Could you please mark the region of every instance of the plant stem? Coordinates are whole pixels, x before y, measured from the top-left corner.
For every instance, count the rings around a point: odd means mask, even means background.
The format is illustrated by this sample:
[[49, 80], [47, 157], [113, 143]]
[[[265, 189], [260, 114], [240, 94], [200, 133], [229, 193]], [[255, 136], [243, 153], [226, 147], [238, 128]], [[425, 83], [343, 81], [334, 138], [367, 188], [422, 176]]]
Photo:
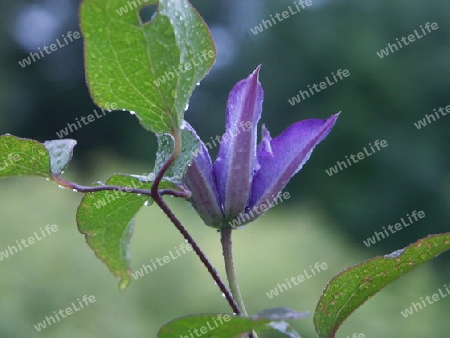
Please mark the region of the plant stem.
[[61, 186], [65, 188], [75, 190], [78, 192], [86, 193], [90, 193], [102, 191], [121, 191], [129, 193], [140, 194], [151, 196], [151, 191], [147, 189], [140, 189], [128, 187], [120, 186], [105, 185], [93, 186], [86, 186], [80, 185], [76, 183], [64, 180], [59, 176], [53, 176], [53, 181], [54, 181]]
[[240, 308], [234, 299], [232, 294], [221, 279], [216, 270], [192, 237], [164, 201], [162, 195], [170, 195], [183, 198], [189, 198], [191, 194], [189, 190], [179, 187], [180, 190], [168, 189], [159, 190], [159, 186], [164, 176], [164, 174], [177, 157], [181, 150], [181, 139], [176, 132], [174, 136], [174, 151], [158, 173], [153, 183], [151, 190], [109, 185], [89, 186], [83, 186], [73, 182], [67, 181], [56, 175], [52, 176], [53, 181], [63, 187], [85, 193], [90, 193], [102, 191], [122, 191], [128, 193], [147, 195], [152, 198], [155, 202], [172, 222], [186, 240], [192, 247], [194, 251], [200, 259], [228, 302], [233, 312], [237, 315], [242, 314]]
[[225, 227], [221, 229], [221, 241], [224, 259], [225, 264], [225, 268], [228, 281], [231, 292], [238, 305], [240, 310], [241, 310], [242, 314], [247, 315], [247, 313], [240, 290], [237, 280], [236, 272], [234, 266], [233, 256], [232, 249], [232, 238], [231, 240], [232, 229], [229, 227]]
[[151, 196], [153, 199], [172, 222], [182, 235], [193, 248], [195, 252], [200, 259], [228, 302], [233, 312], [237, 315], [241, 314], [240, 309], [233, 297], [232, 293], [228, 290], [225, 284], [221, 279], [216, 270], [212, 265], [206, 256], [189, 233], [174, 214], [164, 201], [161, 194], [158, 190], [158, 187], [165, 173], [181, 151], [181, 139], [179, 133], [175, 133], [174, 138], [174, 150], [170, 157], [163, 166], [157, 175], [151, 190]]
[[[62, 187], [84, 193], [90, 193], [102, 191], [120, 191], [128, 193], [145, 195], [152, 196], [151, 190], [145, 189], [134, 188], [123, 186], [106, 185], [92, 186], [86, 186], [80, 185], [76, 183], [64, 180], [59, 176], [53, 176], [53, 180]], [[168, 189], [164, 189], [159, 191], [160, 195], [171, 195], [175, 197], [180, 197], [185, 199], [190, 198], [191, 193], [187, 190], [180, 187], [180, 190]]]
[[[221, 229], [221, 242], [225, 265], [226, 274], [231, 292], [239, 307], [243, 315], [248, 316], [239, 286], [234, 265], [233, 255], [232, 248], [232, 227], [225, 227]], [[250, 338], [258, 338], [258, 337], [255, 331], [251, 331], [248, 336]]]
[[241, 312], [233, 297], [232, 293], [228, 290], [225, 284], [221, 279], [216, 270], [212, 265], [206, 256], [189, 233], [187, 231], [181, 223], [176, 217], [161, 197], [153, 197], [154, 200], [172, 222], [182, 235], [193, 248], [195, 252], [202, 262], [212, 277], [224, 296], [228, 302], [233, 312], [237, 315], [241, 314]]

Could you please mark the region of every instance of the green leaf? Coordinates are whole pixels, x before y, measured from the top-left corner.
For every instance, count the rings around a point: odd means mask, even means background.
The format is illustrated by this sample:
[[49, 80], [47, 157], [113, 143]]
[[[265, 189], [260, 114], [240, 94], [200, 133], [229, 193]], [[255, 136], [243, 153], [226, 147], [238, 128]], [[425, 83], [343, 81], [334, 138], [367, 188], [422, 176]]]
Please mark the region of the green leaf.
[[[146, 195], [133, 194], [117, 190], [112, 191], [102, 191], [91, 193], [87, 193], [82, 200], [77, 212], [77, 223], [80, 232], [85, 235], [87, 243], [93, 250], [99, 259], [103, 261], [114, 275], [119, 279], [119, 288], [122, 290], [126, 288], [130, 282], [130, 276], [131, 272], [129, 251], [130, 247], [130, 242], [134, 226], [133, 220], [135, 215], [144, 204], [153, 201]], [[106, 184], [130, 188], [151, 189], [151, 183], [144, 183], [134, 177], [117, 174], [108, 179]]]
[[66, 139], [62, 140], [48, 141], [43, 144], [35, 140], [20, 138], [8, 134], [0, 136], [0, 177], [19, 176], [40, 176], [50, 178], [54, 175], [60, 175], [63, 169], [66, 167], [72, 156], [73, 147], [77, 144], [75, 140]]
[[[215, 47], [207, 25], [187, 0], [150, 0], [134, 3], [142, 3], [136, 8], [125, 0], [83, 0], [80, 12], [81, 25], [84, 41], [86, 75], [92, 97], [98, 106], [111, 110], [111, 105], [116, 104], [118, 108], [134, 112], [144, 127], [156, 133], [170, 133], [179, 129], [192, 92], [197, 84], [210, 69], [215, 60]], [[145, 6], [158, 3], [157, 15], [148, 23], [142, 23], [138, 11]]]
[[[164, 179], [173, 183], [176, 185], [180, 185], [183, 177], [192, 161], [193, 157], [200, 145], [196, 135], [188, 129], [182, 129], [181, 133], [182, 145], [182, 150], [174, 162], [165, 173]], [[154, 173], [158, 173], [172, 153], [174, 148], [174, 141], [171, 135], [167, 134], [158, 135], [158, 150], [155, 163]]]
[[60, 175], [67, 166], [71, 159], [73, 155], [73, 149], [77, 143], [75, 140], [67, 139], [58, 140], [48, 141], [44, 142], [44, 145], [48, 151], [50, 155], [51, 169], [52, 174], [56, 175]]
[[379, 256], [345, 270], [331, 280], [326, 287], [317, 305], [314, 320], [316, 331], [320, 338], [331, 338], [335, 337], [336, 332], [344, 320], [361, 305], [376, 293], [399, 277], [425, 262], [450, 249], [450, 232], [445, 234], [431, 235], [412, 244], [405, 248], [384, 256]]
[[270, 326], [271, 320], [262, 318], [257, 319], [249, 317], [238, 317], [227, 314], [205, 314], [203, 315], [195, 315], [178, 318], [164, 325], [158, 332], [158, 338], [188, 337], [217, 338], [230, 338], [235, 337], [240, 334], [247, 333], [253, 330], [259, 331], [272, 330], [274, 329]]

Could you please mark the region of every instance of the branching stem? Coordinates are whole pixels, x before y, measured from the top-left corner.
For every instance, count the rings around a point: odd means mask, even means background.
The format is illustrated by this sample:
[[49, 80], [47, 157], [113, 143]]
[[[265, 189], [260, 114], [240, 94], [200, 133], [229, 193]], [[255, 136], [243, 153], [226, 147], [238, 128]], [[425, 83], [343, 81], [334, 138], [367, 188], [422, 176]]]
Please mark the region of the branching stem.
[[181, 151], [181, 139], [178, 132], [173, 135], [174, 139], [174, 150], [170, 157], [163, 166], [157, 175], [151, 190], [151, 196], [153, 199], [172, 222], [186, 240], [193, 248], [195, 252], [200, 259], [228, 302], [233, 312], [237, 315], [241, 314], [241, 311], [235, 300], [215, 269], [206, 256], [189, 233], [173, 213], [164, 201], [161, 194], [158, 190], [158, 187], [163, 177], [165, 172], [175, 160]]
[[210, 274], [229, 304], [233, 312], [238, 315], [245, 313], [245, 308], [238, 305], [233, 297], [233, 293], [228, 289], [211, 263], [195, 241], [171, 210], [162, 197], [164, 195], [170, 195], [183, 198], [190, 198], [191, 192], [179, 186], [179, 190], [169, 189], [163, 189], [159, 190], [159, 186], [163, 178], [165, 173], [178, 156], [181, 150], [181, 139], [179, 133], [174, 133], [174, 151], [157, 174], [151, 189], [143, 189], [120, 186], [109, 185], [87, 186], [80, 185], [76, 183], [64, 180], [58, 175], [53, 176], [53, 180], [62, 187], [84, 193], [90, 193], [102, 191], [122, 191], [128, 193], [145, 195], [151, 197], [171, 221], [190, 245]]

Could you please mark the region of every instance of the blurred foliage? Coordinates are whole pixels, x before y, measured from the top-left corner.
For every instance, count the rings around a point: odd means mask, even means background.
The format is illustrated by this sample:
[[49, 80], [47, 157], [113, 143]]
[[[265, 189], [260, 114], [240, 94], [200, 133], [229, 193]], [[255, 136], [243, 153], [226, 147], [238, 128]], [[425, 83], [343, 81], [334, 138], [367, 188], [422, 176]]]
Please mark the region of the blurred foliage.
[[[195, 91], [186, 118], [206, 141], [223, 133], [227, 95], [232, 86], [262, 62], [261, 80], [265, 91], [263, 121], [275, 136], [291, 123], [309, 117], [324, 118], [337, 111], [343, 111], [336, 127], [286, 189], [292, 197], [259, 221], [236, 233], [237, 266], [243, 293], [251, 312], [277, 305], [312, 311], [326, 281], [346, 267], [376, 255], [393, 251], [431, 233], [448, 231], [450, 185], [447, 118], [443, 118], [418, 131], [413, 123], [448, 103], [450, 56], [449, 2], [442, 0], [421, 1], [313, 0], [313, 5], [257, 35], [249, 30], [293, 3], [289, 1], [250, 0], [208, 1], [191, 1], [211, 27], [218, 48], [218, 59], [210, 74]], [[48, 223], [55, 223], [61, 229], [59, 233], [1, 262], [0, 337], [34, 337], [38, 334], [32, 326], [48, 315], [85, 294], [94, 294], [98, 300], [86, 309], [45, 330], [45, 337], [149, 337], [161, 325], [174, 317], [196, 312], [216, 312], [229, 310], [211, 280], [194, 256], [183, 257], [149, 276], [132, 282], [130, 289], [121, 295], [105, 267], [93, 256], [75, 226], [76, 207], [81, 195], [60, 191], [50, 184], [36, 179], [0, 180], [1, 250]], [[18, 0], [1, 2], [0, 46], [0, 134], [9, 133], [42, 141], [57, 138], [56, 132], [96, 109], [85, 85], [81, 38], [24, 68], [17, 62], [70, 31], [78, 30], [78, 0]], [[360, 331], [368, 336], [393, 337], [403, 336], [418, 337], [428, 334], [444, 338], [446, 299], [405, 320], [399, 312], [422, 296], [432, 294], [448, 280], [449, 274], [444, 268], [448, 255], [433, 263], [420, 268], [391, 286], [361, 308], [343, 327], [341, 337]], [[83, 184], [103, 179], [115, 172], [143, 174], [152, 168], [156, 149], [156, 138], [141, 128], [135, 117], [123, 112], [113, 112], [70, 134], [79, 142], [69, 172]], [[138, 268], [152, 258], [162, 256], [181, 242], [181, 238], [156, 208], [148, 208], [137, 221], [137, 232], [133, 243], [134, 267]], [[185, 203], [176, 203], [177, 210], [219, 268], [223, 265], [217, 237], [211, 229], [205, 227]], [[330, 268], [307, 283], [270, 300], [264, 293], [317, 261], [327, 262]], [[395, 223], [413, 210], [424, 210], [426, 218], [368, 248], [362, 242], [384, 226]], [[350, 77], [294, 106], [286, 100], [339, 69], [349, 69]], [[387, 148], [331, 177], [324, 171], [378, 139], [389, 141]], [[410, 34], [427, 22], [438, 22], [438, 30], [382, 59], [375, 54], [397, 38]], [[311, 319], [295, 323], [305, 337], [313, 336]]]

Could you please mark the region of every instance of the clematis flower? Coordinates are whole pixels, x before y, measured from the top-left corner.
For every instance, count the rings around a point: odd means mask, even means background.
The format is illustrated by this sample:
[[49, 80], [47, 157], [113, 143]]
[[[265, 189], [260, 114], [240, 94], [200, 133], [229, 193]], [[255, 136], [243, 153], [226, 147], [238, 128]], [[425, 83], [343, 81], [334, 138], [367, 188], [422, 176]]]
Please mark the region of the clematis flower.
[[191, 203], [207, 225], [218, 228], [226, 226], [237, 227], [253, 221], [275, 204], [280, 197], [282, 190], [288, 182], [302, 167], [309, 158], [315, 146], [325, 138], [335, 124], [339, 114], [333, 115], [327, 119], [308, 119], [293, 124], [272, 140], [267, 128], [262, 125], [262, 142], [257, 147], [257, 125], [262, 113], [263, 90], [258, 78], [260, 65], [253, 73], [236, 84], [229, 94], [226, 111], [226, 132], [221, 138], [218, 156], [213, 165], [207, 147], [187, 122], [185, 126], [197, 136], [200, 146], [183, 180], [192, 193]]

